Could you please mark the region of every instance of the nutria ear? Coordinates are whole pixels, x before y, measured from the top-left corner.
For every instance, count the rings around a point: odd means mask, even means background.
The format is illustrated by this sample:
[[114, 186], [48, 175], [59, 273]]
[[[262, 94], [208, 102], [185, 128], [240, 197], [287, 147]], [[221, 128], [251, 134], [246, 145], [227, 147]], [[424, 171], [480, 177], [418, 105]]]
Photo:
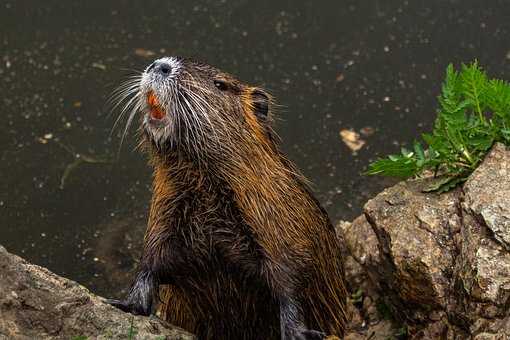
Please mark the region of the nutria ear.
[[254, 89], [251, 93], [252, 100], [252, 104], [254, 109], [254, 113], [259, 117], [263, 117], [263, 118], [267, 117], [269, 109], [269, 97], [263, 90], [259, 89]]

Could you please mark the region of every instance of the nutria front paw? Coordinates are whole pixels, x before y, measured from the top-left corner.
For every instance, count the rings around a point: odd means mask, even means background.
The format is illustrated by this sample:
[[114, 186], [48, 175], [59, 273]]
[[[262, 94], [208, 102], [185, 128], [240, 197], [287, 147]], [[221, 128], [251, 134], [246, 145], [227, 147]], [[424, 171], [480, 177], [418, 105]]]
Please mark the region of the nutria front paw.
[[149, 316], [151, 312], [151, 308], [148, 306], [146, 307], [139, 304], [133, 303], [132, 302], [113, 299], [106, 299], [106, 303], [111, 305], [127, 313], [132, 313], [130, 314], [138, 315]]

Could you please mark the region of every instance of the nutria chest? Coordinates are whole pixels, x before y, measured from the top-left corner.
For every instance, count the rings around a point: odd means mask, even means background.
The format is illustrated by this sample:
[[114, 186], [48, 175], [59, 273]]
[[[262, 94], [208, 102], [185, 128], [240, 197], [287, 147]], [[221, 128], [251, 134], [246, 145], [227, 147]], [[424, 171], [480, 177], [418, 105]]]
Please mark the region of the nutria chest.
[[[175, 312], [189, 309], [195, 316], [194, 320], [208, 320], [197, 324], [181, 318], [181, 314], [170, 313], [165, 316], [168, 320], [185, 328], [190, 329], [206, 338], [215, 338], [210, 334], [221, 334], [226, 339], [242, 339], [247, 337], [246, 328], [261, 329], [256, 339], [270, 339], [276, 337], [279, 326], [279, 306], [266, 281], [261, 274], [263, 255], [252, 229], [245, 223], [232, 195], [231, 189], [224, 183], [215, 178], [180, 164], [179, 170], [167, 166], [164, 171], [156, 171], [154, 181], [154, 190], [149, 219], [149, 224], [145, 238], [144, 261], [150, 261], [153, 272], [159, 273], [158, 282], [167, 285], [162, 291], [161, 299], [166, 304], [159, 309]], [[267, 315], [255, 316], [261, 309], [267, 311]]]
[[260, 267], [261, 251], [255, 240], [252, 229], [245, 223], [233, 197], [233, 193], [226, 183], [196, 169], [191, 165], [173, 164], [171, 168], [167, 166], [161, 170], [156, 169], [154, 179], [154, 187], [148, 226], [145, 238], [145, 253], [153, 253], [151, 266], [163, 269], [162, 273], [172, 273], [167, 276], [163, 275], [160, 279], [161, 283], [171, 282], [176, 284], [180, 281], [189, 281], [194, 278], [202, 280], [205, 274], [221, 273], [226, 270], [249, 276]]

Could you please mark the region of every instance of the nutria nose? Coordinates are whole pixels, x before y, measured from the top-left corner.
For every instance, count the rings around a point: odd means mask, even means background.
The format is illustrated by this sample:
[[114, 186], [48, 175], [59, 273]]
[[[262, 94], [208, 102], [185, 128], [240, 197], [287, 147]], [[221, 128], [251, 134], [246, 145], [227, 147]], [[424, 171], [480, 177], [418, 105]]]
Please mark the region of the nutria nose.
[[161, 61], [155, 61], [149, 66], [148, 71], [149, 72], [153, 72], [161, 75], [165, 77], [169, 75], [170, 75], [172, 69], [170, 65], [168, 63]]

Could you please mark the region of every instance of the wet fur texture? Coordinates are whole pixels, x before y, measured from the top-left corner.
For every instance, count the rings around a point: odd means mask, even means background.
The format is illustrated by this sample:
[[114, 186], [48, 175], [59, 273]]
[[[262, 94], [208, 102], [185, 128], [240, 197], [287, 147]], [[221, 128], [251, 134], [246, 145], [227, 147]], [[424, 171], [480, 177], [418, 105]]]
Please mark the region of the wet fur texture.
[[[143, 112], [144, 145], [154, 169], [153, 194], [139, 271], [127, 300], [112, 303], [124, 310], [139, 314], [148, 314], [159, 299], [158, 310], [162, 318], [197, 335], [200, 339], [321, 339], [326, 334], [342, 337], [346, 322], [346, 294], [342, 260], [336, 235], [327, 215], [307, 187], [306, 181], [278, 149], [277, 139], [271, 127], [272, 105], [270, 98], [262, 89], [244, 85], [231, 76], [207, 65], [179, 58], [159, 59], [171, 65], [173, 74], [163, 76], [157, 74], [157, 67], [151, 65], [138, 80], [136, 111]], [[152, 122], [146, 100], [149, 90], [155, 93], [168, 116], [164, 124]]]

